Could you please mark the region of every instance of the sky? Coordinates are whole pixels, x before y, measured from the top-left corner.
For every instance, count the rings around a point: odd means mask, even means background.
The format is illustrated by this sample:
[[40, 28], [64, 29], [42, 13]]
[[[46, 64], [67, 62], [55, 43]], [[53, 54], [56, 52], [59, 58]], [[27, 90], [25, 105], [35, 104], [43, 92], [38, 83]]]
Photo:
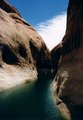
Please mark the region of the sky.
[[34, 27], [41, 36], [45, 42], [47, 46], [50, 49], [48, 50], [52, 50], [57, 44], [59, 44], [63, 37], [65, 33], [66, 25], [66, 13], [68, 4], [68, 0], [6, 0], [19, 10], [20, 13], [23, 18], [30, 24]]

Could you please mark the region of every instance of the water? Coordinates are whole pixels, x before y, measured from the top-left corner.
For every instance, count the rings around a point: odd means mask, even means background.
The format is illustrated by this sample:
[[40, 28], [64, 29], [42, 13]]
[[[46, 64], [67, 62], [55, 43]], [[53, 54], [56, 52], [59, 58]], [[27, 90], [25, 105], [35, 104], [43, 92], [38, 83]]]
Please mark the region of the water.
[[54, 104], [51, 92], [49, 85], [50, 83], [45, 82], [45, 80], [41, 82], [39, 80], [28, 84], [21, 85], [17, 87], [11, 89], [4, 92], [0, 93], [0, 120], [59, 120], [57, 108], [55, 106], [55, 102]]

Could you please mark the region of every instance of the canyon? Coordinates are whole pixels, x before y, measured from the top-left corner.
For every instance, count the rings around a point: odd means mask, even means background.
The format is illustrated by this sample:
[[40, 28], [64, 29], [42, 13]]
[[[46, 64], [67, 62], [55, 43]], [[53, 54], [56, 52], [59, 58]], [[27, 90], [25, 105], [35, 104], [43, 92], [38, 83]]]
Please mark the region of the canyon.
[[83, 1], [81, 0], [69, 0], [69, 2], [67, 12], [67, 23], [65, 35], [62, 40], [61, 43], [54, 47], [52, 51], [49, 51], [42, 38], [31, 25], [24, 20], [17, 9], [9, 4], [6, 0], [0, 0], [0, 92], [2, 93], [5, 91], [9, 90], [11, 88], [24, 84], [28, 84], [32, 82], [38, 81], [39, 82], [41, 86], [45, 84], [46, 86], [47, 82], [47, 81], [51, 80], [51, 86], [53, 95], [57, 105], [57, 107], [61, 114], [64, 118], [66, 120], [83, 120], [83, 80], [83, 76], [82, 72], [83, 68], [83, 19]]

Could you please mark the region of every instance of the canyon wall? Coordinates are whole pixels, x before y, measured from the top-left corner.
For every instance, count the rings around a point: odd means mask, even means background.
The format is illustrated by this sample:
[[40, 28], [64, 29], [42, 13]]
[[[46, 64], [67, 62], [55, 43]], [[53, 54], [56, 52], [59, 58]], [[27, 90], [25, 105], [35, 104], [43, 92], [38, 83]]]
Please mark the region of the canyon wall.
[[50, 53], [43, 40], [33, 27], [29, 24], [23, 19], [18, 11], [5, 0], [0, 0], [0, 91], [2, 91], [17, 85], [23, 83], [27, 83], [31, 81], [36, 80], [38, 76], [40, 71], [46, 70], [52, 67], [51, 64], [51, 62]]
[[[66, 104], [67, 107], [70, 113], [71, 117], [72, 120], [83, 120], [83, 85], [83, 50], [83, 1], [81, 0], [69, 0], [69, 3], [67, 13], [67, 23], [66, 32], [64, 37], [61, 43], [51, 51], [52, 60], [53, 62], [53, 66], [56, 67], [56, 65], [57, 65], [58, 71], [57, 75], [55, 79], [55, 85], [57, 82], [57, 87], [55, 91], [57, 92], [57, 95], [62, 101], [63, 102], [58, 101], [57, 103], [60, 108], [62, 106], [60, 105], [62, 102]], [[56, 61], [58, 59], [59, 59], [58, 66], [56, 62]]]

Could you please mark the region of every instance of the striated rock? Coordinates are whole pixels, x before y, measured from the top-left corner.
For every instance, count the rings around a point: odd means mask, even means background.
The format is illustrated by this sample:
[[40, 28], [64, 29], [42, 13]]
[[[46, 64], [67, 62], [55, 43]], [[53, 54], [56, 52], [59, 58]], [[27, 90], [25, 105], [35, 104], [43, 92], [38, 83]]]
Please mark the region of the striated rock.
[[19, 15], [20, 17], [20, 14], [18, 10], [13, 6], [12, 6], [5, 0], [0, 0], [0, 8], [4, 10], [9, 13], [15, 13]]
[[34, 28], [30, 25], [22, 18], [20, 16], [19, 12], [12, 6], [4, 0], [0, 0], [0, 91], [7, 89], [22, 83], [26, 83], [37, 79], [37, 75], [39, 75], [38, 73], [44, 69], [44, 70], [48, 71], [48, 68], [51, 68], [51, 63], [49, 50], [47, 48], [41, 37], [38, 34]]
[[69, 0], [69, 2], [67, 14], [67, 27], [65, 35], [61, 43], [51, 51], [52, 59], [54, 67], [56, 64], [56, 59], [59, 58], [58, 68], [58, 72], [56, 77], [57, 85], [57, 89], [56, 89], [58, 97], [66, 104], [71, 114], [71, 119], [74, 120], [83, 120], [83, 114], [82, 116], [83, 110], [83, 73], [82, 75], [83, 67], [83, 0]]

